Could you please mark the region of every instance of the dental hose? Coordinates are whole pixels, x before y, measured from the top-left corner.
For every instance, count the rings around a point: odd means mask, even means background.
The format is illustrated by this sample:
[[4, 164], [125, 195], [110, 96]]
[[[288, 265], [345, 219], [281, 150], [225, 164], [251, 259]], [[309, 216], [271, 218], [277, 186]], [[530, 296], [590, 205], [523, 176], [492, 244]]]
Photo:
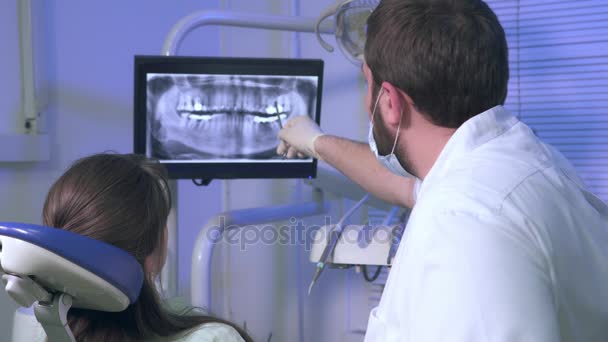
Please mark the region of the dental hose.
[[364, 197], [345, 213], [345, 214], [336, 225], [330, 234], [330, 240], [328, 244], [325, 248], [322, 254], [319, 262], [317, 263], [315, 272], [314, 274], [308, 290], [308, 295], [310, 295], [312, 288], [319, 278], [326, 265], [326, 263], [334, 249], [344, 229], [344, 223], [358, 208], [362, 206], [369, 197], [367, 193]]
[[379, 276], [381, 272], [382, 268], [382, 266], [377, 266], [377, 267], [373, 275], [370, 277], [368, 273], [367, 265], [363, 265], [361, 266], [364, 279], [368, 282], [374, 282]]
[[[377, 266], [375, 272], [371, 277], [368, 273], [368, 269], [367, 265], [362, 265], [362, 271], [364, 279], [368, 282], [374, 282], [379, 276], [382, 270], [382, 266]], [[393, 206], [390, 211], [385, 218], [382, 223], [382, 227], [387, 227], [391, 224], [399, 210], [399, 207]], [[389, 250], [389, 255], [387, 263], [389, 263], [391, 254]], [[392, 250], [392, 244], [391, 246], [391, 252]]]

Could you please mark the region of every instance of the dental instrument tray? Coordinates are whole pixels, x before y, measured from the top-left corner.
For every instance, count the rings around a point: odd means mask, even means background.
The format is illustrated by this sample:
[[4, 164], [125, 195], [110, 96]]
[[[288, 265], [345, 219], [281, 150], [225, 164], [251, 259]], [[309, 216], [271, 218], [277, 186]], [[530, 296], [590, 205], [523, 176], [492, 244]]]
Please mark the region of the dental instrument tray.
[[300, 115], [307, 115], [319, 124], [320, 116], [323, 71], [323, 60], [302, 59], [234, 58], [168, 56], [135, 56], [134, 67], [134, 152], [158, 160], [166, 166], [171, 179], [200, 179], [209, 181], [214, 179], [259, 178], [316, 178], [317, 159], [286, 159], [275, 152], [279, 142], [278, 133], [290, 118]]

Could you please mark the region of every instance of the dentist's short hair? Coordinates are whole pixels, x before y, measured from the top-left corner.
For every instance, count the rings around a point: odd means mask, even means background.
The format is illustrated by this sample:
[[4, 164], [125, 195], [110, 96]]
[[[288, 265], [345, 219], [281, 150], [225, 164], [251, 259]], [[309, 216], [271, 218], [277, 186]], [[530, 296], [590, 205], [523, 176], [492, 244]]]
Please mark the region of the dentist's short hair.
[[426, 115], [430, 121], [439, 126], [456, 128], [472, 117], [494, 106], [504, 104], [507, 94], [507, 85], [509, 77], [508, 50], [504, 31], [497, 17], [484, 1], [478, 0], [382, 0], [367, 21], [367, 39], [365, 49], [365, 59], [373, 75], [375, 88], [385, 81], [401, 89], [412, 98], [418, 110]]

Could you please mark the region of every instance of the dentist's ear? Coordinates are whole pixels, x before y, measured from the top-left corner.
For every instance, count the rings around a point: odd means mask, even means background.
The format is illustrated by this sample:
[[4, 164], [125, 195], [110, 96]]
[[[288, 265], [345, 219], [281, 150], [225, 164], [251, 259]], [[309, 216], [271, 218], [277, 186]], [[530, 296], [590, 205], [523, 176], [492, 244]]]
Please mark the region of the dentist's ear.
[[407, 126], [409, 124], [408, 119], [414, 107], [414, 103], [410, 96], [402, 90], [388, 82], [383, 82], [382, 85], [385, 94], [385, 98], [380, 100], [379, 106], [383, 113], [386, 124], [395, 126], [399, 125], [399, 122]]

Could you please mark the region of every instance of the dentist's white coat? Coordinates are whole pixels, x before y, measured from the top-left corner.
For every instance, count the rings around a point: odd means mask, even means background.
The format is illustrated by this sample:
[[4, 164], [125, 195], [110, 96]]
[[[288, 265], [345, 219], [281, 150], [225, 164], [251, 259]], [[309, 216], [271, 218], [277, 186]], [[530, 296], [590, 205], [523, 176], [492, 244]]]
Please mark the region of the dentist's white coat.
[[365, 342], [477, 342], [546, 342], [567, 341], [608, 342], [608, 207], [586, 189], [567, 160], [553, 148], [542, 143], [527, 126], [499, 106], [470, 119], [451, 138], [422, 184], [416, 206], [413, 210], [380, 303], [371, 313]]

